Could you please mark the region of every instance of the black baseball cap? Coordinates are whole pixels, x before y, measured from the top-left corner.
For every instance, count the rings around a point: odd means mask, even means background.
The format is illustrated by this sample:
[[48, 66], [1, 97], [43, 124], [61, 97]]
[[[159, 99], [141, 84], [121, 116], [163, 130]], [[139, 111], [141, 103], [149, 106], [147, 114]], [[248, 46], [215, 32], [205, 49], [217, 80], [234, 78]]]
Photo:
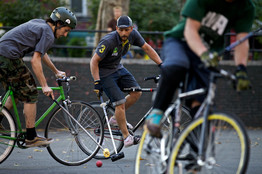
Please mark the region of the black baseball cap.
[[132, 21], [130, 17], [128, 16], [120, 16], [117, 21], [117, 27], [122, 28], [126, 28], [132, 26]]

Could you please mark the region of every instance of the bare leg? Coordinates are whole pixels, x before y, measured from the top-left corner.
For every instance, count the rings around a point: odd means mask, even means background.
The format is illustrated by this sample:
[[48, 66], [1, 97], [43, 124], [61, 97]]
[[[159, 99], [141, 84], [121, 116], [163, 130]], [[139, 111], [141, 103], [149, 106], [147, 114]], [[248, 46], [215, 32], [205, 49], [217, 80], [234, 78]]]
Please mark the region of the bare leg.
[[[9, 96], [5, 104], [5, 107], [9, 110], [11, 110], [13, 106], [12, 103], [11, 97]], [[18, 100], [15, 100], [16, 103], [18, 103]]]
[[123, 135], [124, 139], [129, 135], [129, 133], [127, 129], [126, 123], [125, 108], [125, 104], [122, 104], [115, 107], [115, 117], [117, 121], [117, 125], [118, 124], [121, 131]]
[[[142, 92], [131, 92], [130, 94], [125, 97], [126, 98], [125, 109], [126, 110], [131, 106], [139, 99], [142, 94]], [[113, 117], [115, 117], [114, 115]]]
[[142, 94], [142, 92], [131, 92], [130, 94], [126, 96], [126, 100], [125, 107], [126, 110], [131, 106], [139, 99]]
[[24, 103], [24, 112], [26, 123], [26, 128], [33, 128], [35, 127], [36, 111], [36, 103]]

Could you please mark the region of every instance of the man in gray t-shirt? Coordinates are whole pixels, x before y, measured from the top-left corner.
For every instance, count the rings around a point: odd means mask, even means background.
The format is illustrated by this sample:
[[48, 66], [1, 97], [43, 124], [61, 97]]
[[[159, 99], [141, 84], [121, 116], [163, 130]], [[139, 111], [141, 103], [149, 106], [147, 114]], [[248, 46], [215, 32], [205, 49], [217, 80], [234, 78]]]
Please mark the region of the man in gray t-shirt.
[[[33, 56], [31, 60], [32, 69], [40, 84], [43, 92], [47, 96], [51, 96], [54, 100], [54, 95], [52, 90], [47, 83], [43, 72], [41, 60], [59, 77], [65, 76], [65, 72], [59, 71], [54, 65], [47, 54], [48, 49], [50, 49], [54, 42], [55, 38], [66, 37], [71, 29], [75, 28], [77, 20], [75, 16], [71, 11], [64, 7], [58, 7], [51, 13], [50, 18], [46, 20], [38, 19], [33, 19], [14, 28], [3, 35], [0, 39], [0, 81], [5, 89], [7, 90], [8, 86], [12, 86], [16, 100], [24, 103], [24, 111], [26, 122], [26, 147], [31, 147], [47, 145], [54, 141], [50, 138], [48, 139], [38, 136], [35, 129], [36, 105], [38, 94], [35, 81], [29, 69], [27, 68], [22, 59], [27, 53], [33, 52]], [[10, 97], [6, 103], [5, 107], [10, 110], [12, 107], [12, 103]], [[4, 116], [0, 114], [0, 122]], [[1, 123], [0, 128], [1, 130]]]
[[130, 48], [131, 45], [135, 45], [141, 47], [149, 56], [156, 64], [161, 65], [161, 59], [152, 47], [147, 44], [137, 30], [133, 29], [132, 20], [127, 16], [120, 16], [117, 21], [116, 31], [114, 31], [108, 34], [101, 39], [91, 60], [90, 64], [91, 72], [95, 82], [95, 91], [98, 95], [99, 98], [102, 94], [103, 90], [115, 107], [115, 116], [110, 118], [110, 125], [118, 125], [122, 133], [125, 140], [124, 143], [125, 147], [128, 147], [139, 142], [139, 138], [129, 134], [127, 127], [132, 128], [132, 125], [129, 124], [127, 125], [125, 114], [125, 110], [135, 103], [139, 98], [141, 96], [141, 92], [131, 92], [125, 97], [121, 90], [125, 88], [135, 87], [139, 87], [139, 86], [132, 74], [126, 70], [120, 62], [122, 56], [125, 55]]

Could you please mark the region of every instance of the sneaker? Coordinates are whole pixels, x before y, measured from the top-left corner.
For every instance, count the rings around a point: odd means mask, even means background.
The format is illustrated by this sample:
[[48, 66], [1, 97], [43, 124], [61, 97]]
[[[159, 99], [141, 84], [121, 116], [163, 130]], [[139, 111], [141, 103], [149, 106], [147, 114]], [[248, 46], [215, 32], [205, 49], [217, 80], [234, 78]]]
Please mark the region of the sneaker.
[[27, 140], [27, 139], [25, 140], [26, 144], [25, 148], [26, 147], [42, 147], [48, 145], [53, 142], [53, 139], [51, 138], [47, 138], [39, 136], [36, 137], [32, 140]]
[[[116, 121], [115, 117], [111, 117], [109, 121], [109, 123], [111, 126], [118, 127], [117, 121]], [[126, 122], [128, 130], [129, 129], [133, 129], [133, 127], [130, 123]]]
[[135, 136], [129, 135], [126, 139], [125, 137], [124, 143], [124, 147], [129, 147], [133, 145], [135, 145], [139, 143], [141, 138], [139, 137], [141, 136]]
[[150, 135], [154, 137], [161, 138], [162, 136], [160, 129], [161, 128], [160, 125], [163, 114], [163, 112], [161, 110], [157, 109], [153, 109], [151, 113], [150, 113], [146, 119], [146, 127], [144, 127], [148, 130]]

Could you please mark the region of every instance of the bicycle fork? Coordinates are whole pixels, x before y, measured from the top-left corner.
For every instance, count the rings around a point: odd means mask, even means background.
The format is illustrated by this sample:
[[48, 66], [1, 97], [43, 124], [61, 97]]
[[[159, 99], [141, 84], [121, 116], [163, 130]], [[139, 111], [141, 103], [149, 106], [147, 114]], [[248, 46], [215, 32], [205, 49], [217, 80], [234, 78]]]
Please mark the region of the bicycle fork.
[[[216, 86], [213, 82], [215, 79], [212, 77], [211, 76], [210, 82], [211, 82], [210, 84], [206, 101], [204, 101], [203, 105], [204, 107], [201, 106], [201, 108], [204, 108], [203, 113], [203, 121], [200, 136], [200, 141], [198, 149], [198, 155], [197, 164], [200, 166], [204, 166], [205, 164], [208, 168], [208, 166], [212, 166], [212, 164], [215, 164], [215, 157], [214, 159], [215, 152], [214, 145], [212, 144], [210, 145], [212, 146], [211, 151], [212, 157], [208, 157], [210, 158], [206, 159], [206, 154], [205, 152], [208, 144], [207, 145], [208, 137], [207, 138], [208, 130], [209, 126], [208, 119], [209, 114], [210, 106], [213, 105], [213, 101], [214, 99]], [[211, 143], [215, 143], [214, 142], [214, 135], [215, 131], [211, 126]]]

